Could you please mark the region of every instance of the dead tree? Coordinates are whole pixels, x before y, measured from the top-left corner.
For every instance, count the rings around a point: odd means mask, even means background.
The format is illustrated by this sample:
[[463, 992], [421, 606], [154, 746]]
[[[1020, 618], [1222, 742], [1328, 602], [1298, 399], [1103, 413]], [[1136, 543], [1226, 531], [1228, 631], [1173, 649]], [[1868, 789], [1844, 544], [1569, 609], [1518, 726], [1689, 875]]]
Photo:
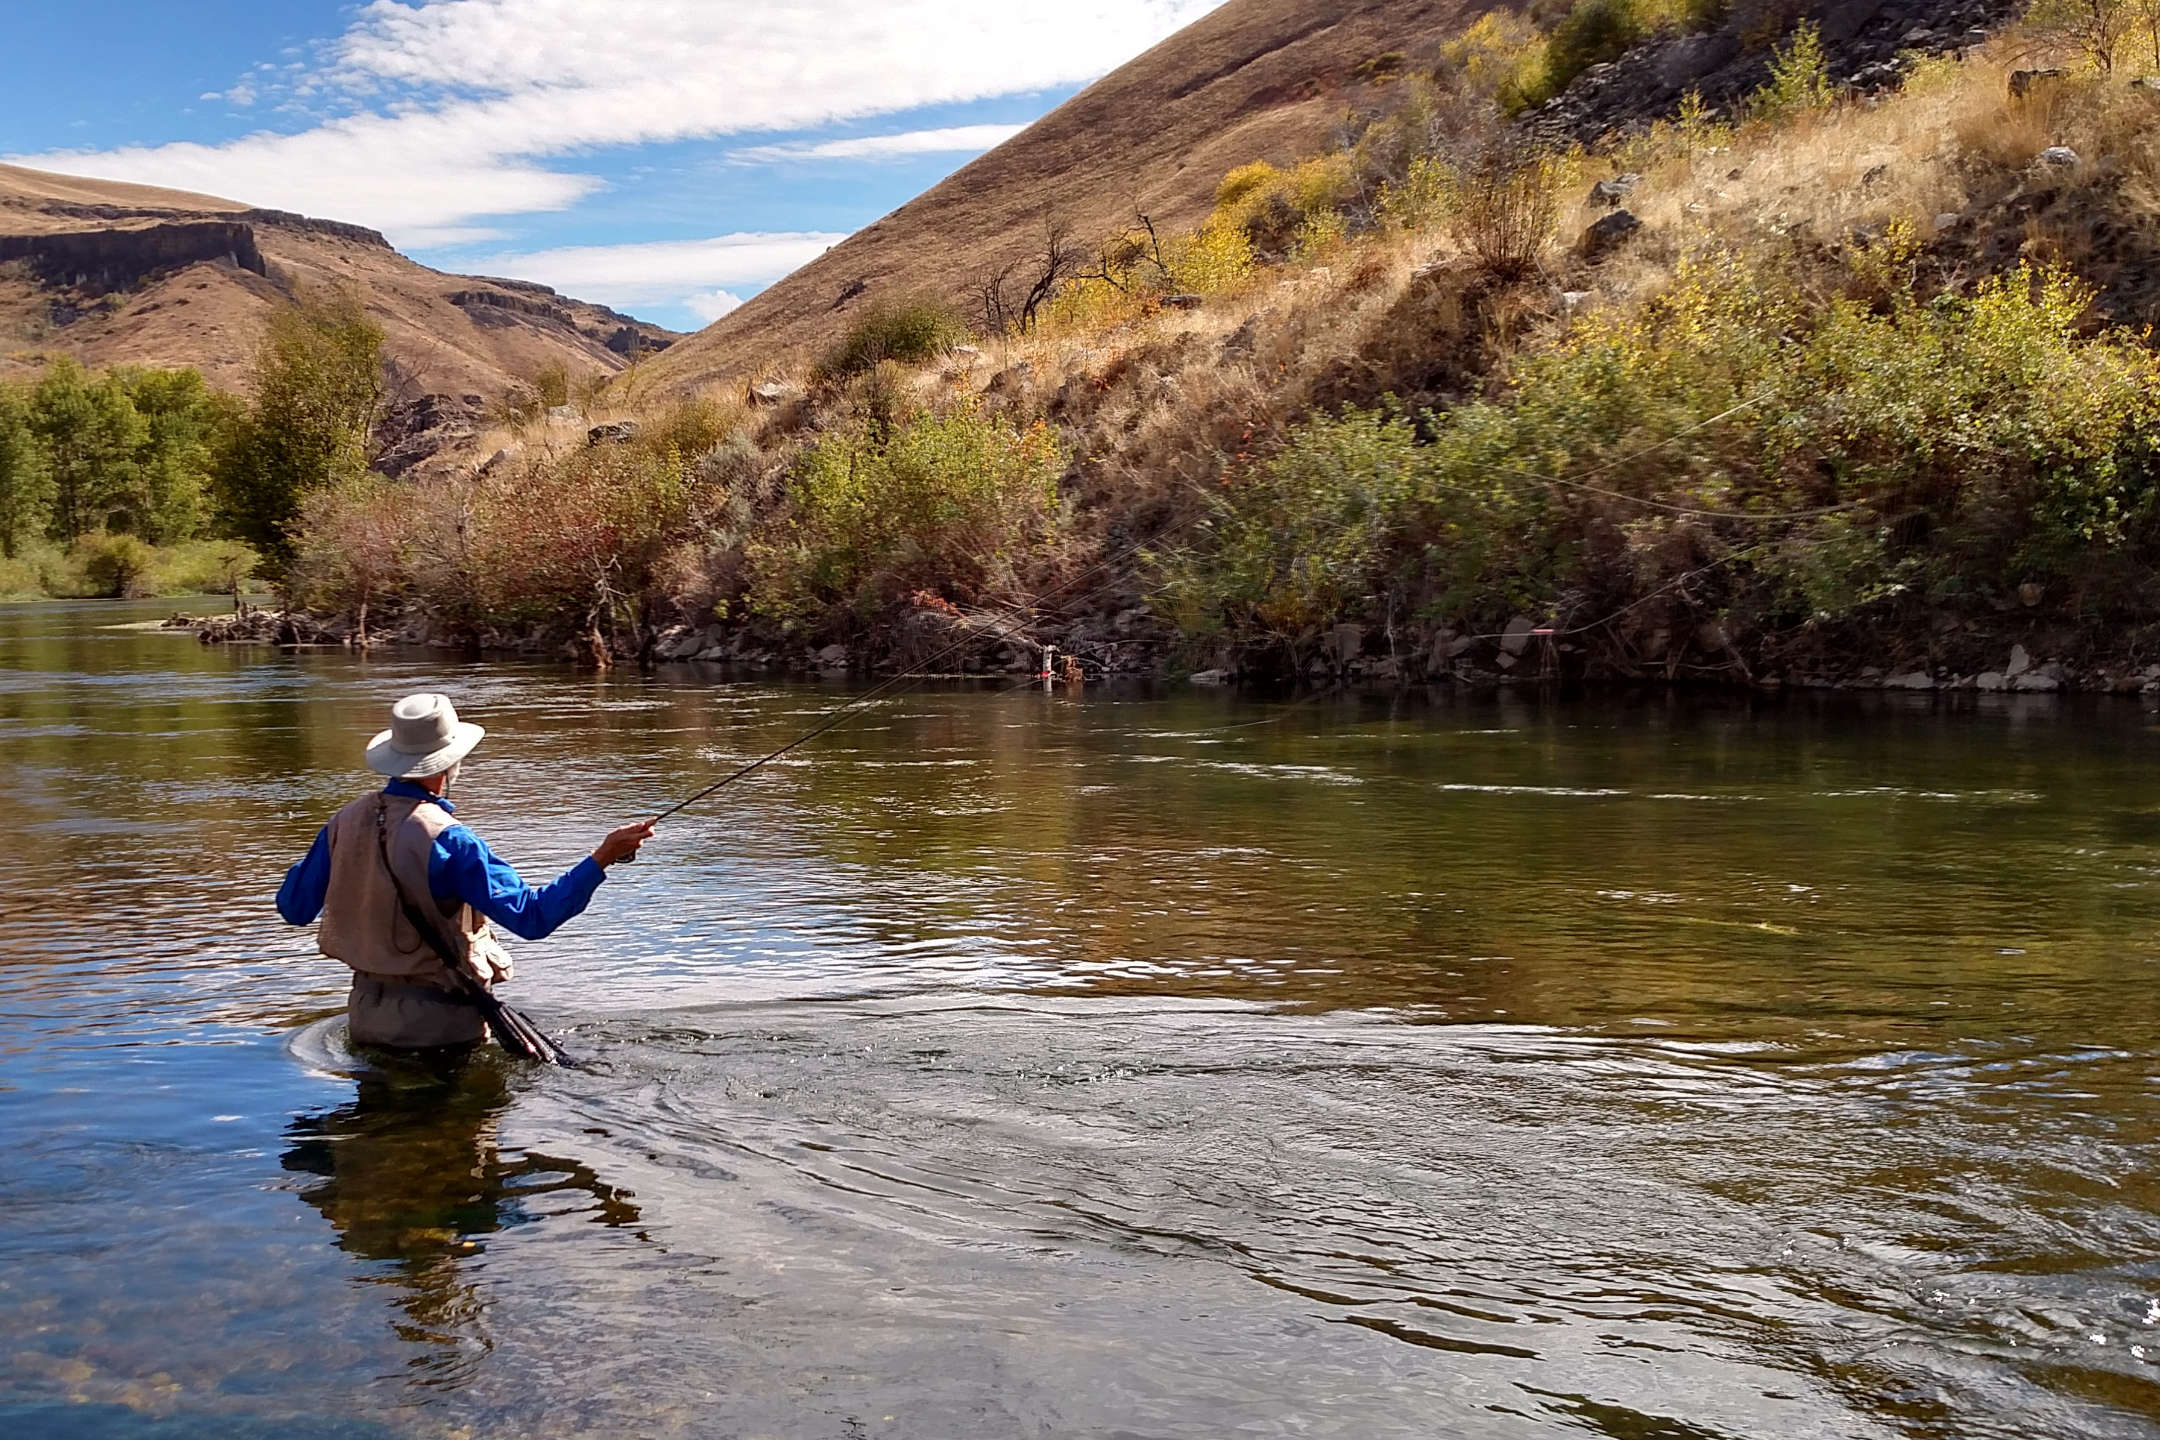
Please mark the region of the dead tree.
[[976, 286], [987, 334], [1029, 333], [1034, 329], [1042, 307], [1051, 300], [1067, 280], [1077, 276], [1085, 260], [1072, 241], [1070, 225], [1054, 215], [1045, 215], [1043, 247], [1035, 255], [1010, 262], [984, 276]]
[[1137, 228], [1127, 228], [1099, 248], [1095, 268], [1078, 273], [1077, 278], [1099, 281], [1122, 294], [1130, 294], [1143, 266], [1153, 265], [1156, 287], [1163, 289], [1175, 288], [1174, 273], [1163, 252], [1159, 235], [1149, 215], [1136, 211]]

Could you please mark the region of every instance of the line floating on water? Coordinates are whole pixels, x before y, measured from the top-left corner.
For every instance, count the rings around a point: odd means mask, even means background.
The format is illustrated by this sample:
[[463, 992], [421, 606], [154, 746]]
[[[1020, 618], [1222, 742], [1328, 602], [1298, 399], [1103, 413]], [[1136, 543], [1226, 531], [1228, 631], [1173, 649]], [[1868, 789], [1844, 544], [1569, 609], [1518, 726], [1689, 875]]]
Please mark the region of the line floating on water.
[[[845, 723], [880, 699], [899, 694], [932, 677], [938, 663], [983, 638], [972, 633], [954, 641], [913, 668], [892, 677], [842, 705], [793, 740], [746, 763], [706, 787], [650, 817], [655, 825], [704, 801]], [[1773, 514], [1723, 513], [1676, 507], [1587, 484], [1587, 480], [1665, 448], [1759, 405], [1765, 397], [1759, 394], [1665, 438], [1591, 468], [1582, 479], [1568, 480], [1502, 466], [1487, 466], [1495, 474], [1581, 491], [1689, 516], [1762, 522], [1815, 517], [1853, 508], [1856, 502], [1813, 510]], [[1082, 581], [1123, 563], [1208, 518], [1204, 511], [1145, 540], [1132, 543], [1121, 554], [1103, 558], [1071, 579], [1029, 602], [1030, 608], [1059, 597], [1067, 597]], [[1605, 624], [1688, 578], [1763, 548], [1756, 545], [1693, 571], [1600, 620], [1565, 630], [1550, 625], [1538, 632], [1546, 638], [1578, 634]], [[1018, 631], [995, 625], [994, 632], [1007, 639], [1024, 638]], [[1119, 582], [1117, 576], [1080, 593], [1087, 596]]]

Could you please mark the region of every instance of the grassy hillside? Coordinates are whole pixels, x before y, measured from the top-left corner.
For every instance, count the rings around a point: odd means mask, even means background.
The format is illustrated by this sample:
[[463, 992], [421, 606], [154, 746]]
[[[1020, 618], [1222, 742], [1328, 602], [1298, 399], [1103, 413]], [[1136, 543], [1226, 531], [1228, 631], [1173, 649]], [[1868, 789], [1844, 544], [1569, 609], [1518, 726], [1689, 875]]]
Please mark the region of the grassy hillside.
[[1009, 262], [1031, 258], [1047, 221], [1063, 224], [1083, 249], [1145, 212], [1166, 229], [1188, 227], [1208, 213], [1221, 174], [1252, 159], [1287, 163], [1323, 149], [1349, 109], [1365, 103], [1392, 65], [1371, 66], [1376, 57], [1424, 54], [1482, 7], [1460, 0], [1233, 0], [1093, 86], [1024, 132], [654, 361], [648, 383], [685, 393], [805, 361], [850, 326], [860, 308], [889, 300], [932, 295], [971, 313], [980, 277]]
[[[1070, 275], [1030, 325], [960, 343], [936, 306], [876, 305], [750, 405], [732, 384], [679, 402], [623, 396], [646, 428], [618, 444], [531, 438], [529, 459], [433, 492], [432, 509], [386, 540], [377, 511], [321, 509], [307, 552], [331, 560], [378, 536], [370, 593], [400, 592], [436, 633], [557, 644], [592, 654], [889, 661], [962, 645], [952, 664], [1026, 667], [1049, 642], [1094, 670], [1194, 667], [1474, 680], [1538, 674], [1796, 683], [1835, 679], [2042, 689], [2160, 677], [2160, 373], [2150, 341], [2160, 243], [2160, 95], [2040, 27], [1904, 64], [1897, 84], [1865, 97], [1843, 92], [1805, 27], [1777, 35], [1763, 86], [1726, 115], [1695, 108], [1573, 152], [1536, 148], [1500, 116], [1494, 87], [1527, 42], [1481, 25], [1391, 76], [1361, 119], [1295, 166], [1227, 165], [1208, 211], [1183, 228], [1109, 236], [1094, 273]], [[333, 565], [311, 595], [339, 604]], [[2061, 74], [2011, 84], [2045, 59]]]

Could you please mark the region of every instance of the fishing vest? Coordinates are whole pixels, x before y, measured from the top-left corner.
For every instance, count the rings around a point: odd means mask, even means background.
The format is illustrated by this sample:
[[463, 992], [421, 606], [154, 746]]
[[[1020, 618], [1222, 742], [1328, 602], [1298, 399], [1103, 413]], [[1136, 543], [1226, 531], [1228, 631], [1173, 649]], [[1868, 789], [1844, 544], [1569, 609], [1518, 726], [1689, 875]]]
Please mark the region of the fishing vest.
[[384, 867], [377, 829], [378, 806], [382, 808], [390, 859], [409, 902], [431, 920], [446, 943], [459, 948], [462, 967], [476, 944], [492, 951], [485, 919], [455, 897], [446, 900], [431, 894], [427, 866], [436, 838], [457, 821], [439, 806], [403, 796], [375, 792], [340, 808], [327, 825], [331, 874], [318, 936], [320, 951], [365, 974], [450, 987], [453, 983], [442, 961], [406, 919], [396, 886]]

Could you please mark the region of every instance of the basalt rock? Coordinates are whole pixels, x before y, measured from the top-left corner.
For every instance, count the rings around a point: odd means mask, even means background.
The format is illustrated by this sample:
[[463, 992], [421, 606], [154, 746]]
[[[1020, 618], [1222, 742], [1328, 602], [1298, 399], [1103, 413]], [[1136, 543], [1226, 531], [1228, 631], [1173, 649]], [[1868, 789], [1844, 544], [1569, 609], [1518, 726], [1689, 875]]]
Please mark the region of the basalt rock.
[[262, 276], [269, 273], [251, 225], [223, 220], [188, 220], [124, 229], [108, 229], [28, 235], [0, 235], [0, 263], [23, 261], [44, 284], [104, 293], [134, 289], [154, 276], [200, 263], [221, 263]]
[[1642, 227], [1641, 220], [1628, 210], [1616, 210], [1586, 228], [1578, 242], [1578, 250], [1587, 260], [1599, 259], [1617, 248]]
[[485, 416], [477, 399], [431, 394], [387, 409], [377, 426], [374, 438], [377, 454], [373, 468], [394, 478], [409, 473], [439, 453], [477, 435]]
[[[1608, 64], [1592, 67], [1525, 122], [1532, 136], [1555, 141], [1593, 142], [1610, 133], [1637, 130], [1675, 113], [1685, 95], [1693, 90], [1711, 110], [1730, 113], [1767, 81], [1775, 46], [1790, 27], [1784, 22], [1766, 25], [1763, 5], [1735, 5], [1715, 28], [1695, 33], [1655, 35]], [[1880, 93], [1899, 84], [1912, 57], [1960, 52], [2026, 8], [2021, 0], [1819, 0], [1776, 12], [1787, 17], [1802, 13], [1817, 24], [1832, 79], [1840, 88], [1860, 94]]]

